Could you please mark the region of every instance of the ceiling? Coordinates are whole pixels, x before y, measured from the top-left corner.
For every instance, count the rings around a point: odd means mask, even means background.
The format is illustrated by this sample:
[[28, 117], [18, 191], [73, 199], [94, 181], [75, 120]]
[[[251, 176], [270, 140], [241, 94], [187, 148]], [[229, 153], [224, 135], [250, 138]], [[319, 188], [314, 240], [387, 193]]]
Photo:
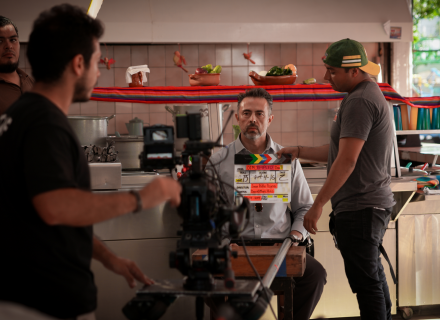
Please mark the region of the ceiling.
[[[105, 24], [106, 31], [102, 41], [110, 43], [193, 43], [284, 42], [330, 42], [349, 37], [362, 42], [373, 42], [412, 41], [412, 18], [406, 1], [397, 0], [276, 0], [121, 0], [105, 0], [97, 17]], [[2, 15], [9, 17], [16, 23], [19, 29], [21, 41], [26, 42], [30, 33], [33, 21], [38, 13], [55, 5], [66, 2], [88, 8], [90, 0], [16, 0], [2, 4]], [[389, 20], [395, 26], [402, 27], [402, 40], [392, 40], [386, 35], [382, 24]]]

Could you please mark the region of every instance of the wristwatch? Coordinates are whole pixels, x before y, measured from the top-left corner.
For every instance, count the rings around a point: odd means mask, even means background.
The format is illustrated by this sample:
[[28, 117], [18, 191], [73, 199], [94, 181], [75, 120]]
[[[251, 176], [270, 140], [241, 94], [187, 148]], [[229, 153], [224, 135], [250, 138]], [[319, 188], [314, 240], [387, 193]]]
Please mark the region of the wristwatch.
[[141, 211], [142, 209], [142, 201], [139, 192], [135, 190], [130, 190], [129, 193], [135, 196], [137, 204], [136, 203], [136, 208], [133, 212], [133, 213], [137, 213]]

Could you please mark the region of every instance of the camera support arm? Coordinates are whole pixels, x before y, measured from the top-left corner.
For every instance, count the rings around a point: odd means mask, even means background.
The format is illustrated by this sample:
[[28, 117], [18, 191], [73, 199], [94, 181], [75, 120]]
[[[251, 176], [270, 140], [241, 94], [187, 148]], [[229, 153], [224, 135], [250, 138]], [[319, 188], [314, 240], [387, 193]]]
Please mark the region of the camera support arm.
[[271, 285], [278, 271], [279, 267], [282, 263], [286, 256], [288, 251], [293, 244], [293, 243], [297, 240], [290, 236], [284, 240], [284, 241], [281, 247], [278, 252], [275, 256], [262, 280], [264, 288], [269, 288]]

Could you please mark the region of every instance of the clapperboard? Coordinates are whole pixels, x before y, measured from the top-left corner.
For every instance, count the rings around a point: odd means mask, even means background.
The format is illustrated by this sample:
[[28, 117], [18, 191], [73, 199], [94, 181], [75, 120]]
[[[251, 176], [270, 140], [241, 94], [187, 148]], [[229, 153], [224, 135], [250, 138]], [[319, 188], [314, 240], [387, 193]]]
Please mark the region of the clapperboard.
[[244, 197], [248, 198], [251, 203], [278, 203], [280, 202], [289, 203], [291, 199], [291, 155], [284, 155], [279, 160], [275, 154], [235, 154], [234, 181], [235, 195], [239, 197], [239, 193]]

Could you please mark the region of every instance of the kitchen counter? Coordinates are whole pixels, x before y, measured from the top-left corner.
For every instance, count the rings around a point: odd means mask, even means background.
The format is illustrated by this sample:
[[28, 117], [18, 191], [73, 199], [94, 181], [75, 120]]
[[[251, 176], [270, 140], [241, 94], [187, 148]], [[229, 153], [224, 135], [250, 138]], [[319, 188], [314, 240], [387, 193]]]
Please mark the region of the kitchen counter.
[[[416, 177], [411, 177], [395, 178], [394, 177], [391, 179], [391, 183], [390, 185], [392, 192], [415, 191], [417, 190], [417, 183], [414, 181], [410, 181]], [[326, 180], [327, 179], [307, 179], [308, 184], [312, 194], [316, 194], [320, 191]], [[411, 178], [411, 180], [407, 179]], [[306, 170], [308, 169], [303, 169]]]
[[[103, 222], [94, 225], [95, 234], [103, 240], [110, 249], [119, 255], [134, 260], [146, 274], [154, 279], [181, 279], [182, 275], [175, 269], [170, 269], [168, 260], [169, 252], [175, 250], [178, 238], [177, 233], [182, 221], [175, 208], [163, 204], [154, 208], [137, 213], [132, 213]], [[343, 263], [339, 253], [334, 247], [332, 238], [328, 230], [328, 215], [332, 209], [328, 202], [318, 223], [319, 232], [313, 237], [315, 241], [315, 256], [326, 268], [328, 275], [328, 281], [321, 299], [312, 318], [323, 316], [329, 317], [352, 316], [358, 315], [356, 297], [352, 294], [344, 274]], [[120, 310], [122, 306], [134, 296], [134, 291], [129, 289], [123, 279], [112, 274], [98, 263], [93, 262], [92, 266], [98, 288], [98, 302], [97, 317], [101, 319], [114, 320], [121, 320], [125, 319]], [[119, 190], [98, 191], [94, 192], [125, 192], [131, 189], [140, 189], [152, 180], [169, 173], [159, 175], [154, 173], [124, 172], [122, 178], [122, 186]], [[412, 177], [398, 179], [392, 177], [391, 188], [398, 202], [399, 211], [405, 207], [416, 190], [416, 183], [408, 179]], [[184, 311], [188, 318], [195, 318], [192, 307], [188, 309], [188, 305], [193, 306], [195, 302], [189, 297], [181, 297], [170, 307], [162, 319], [171, 320], [180, 317]], [[395, 225], [395, 221], [390, 221], [384, 245], [393, 264], [396, 269], [396, 243], [397, 239]], [[311, 192], [314, 197], [321, 189], [326, 179], [307, 179]], [[396, 311], [396, 288], [390, 280], [388, 266], [384, 265], [388, 280], [394, 306], [393, 315]], [[334, 299], [334, 290], [340, 292], [338, 300]], [[205, 320], [209, 318], [209, 314], [205, 313]]]
[[399, 156], [401, 160], [407, 160], [412, 161], [423, 162], [423, 163], [427, 162], [431, 164], [435, 161], [438, 165], [440, 162], [440, 157], [436, 157], [440, 154], [440, 144], [430, 143], [422, 143], [422, 147], [398, 147], [399, 152]]
[[[112, 192], [119, 191], [123, 192], [132, 189], [141, 189], [145, 185], [149, 183], [153, 179], [160, 176], [171, 176], [168, 172], [157, 173], [135, 172], [122, 172], [122, 183], [121, 188], [117, 190], [113, 190], [97, 191], [95, 192]], [[412, 177], [391, 178], [391, 182], [390, 187], [393, 192], [412, 191], [417, 191], [417, 185], [415, 181], [411, 181], [416, 177], [412, 176]], [[316, 194], [320, 191], [326, 180], [325, 178], [310, 178], [305, 180], [307, 180], [310, 190], [312, 194]], [[310, 169], [304, 168], [302, 169], [305, 173]]]

